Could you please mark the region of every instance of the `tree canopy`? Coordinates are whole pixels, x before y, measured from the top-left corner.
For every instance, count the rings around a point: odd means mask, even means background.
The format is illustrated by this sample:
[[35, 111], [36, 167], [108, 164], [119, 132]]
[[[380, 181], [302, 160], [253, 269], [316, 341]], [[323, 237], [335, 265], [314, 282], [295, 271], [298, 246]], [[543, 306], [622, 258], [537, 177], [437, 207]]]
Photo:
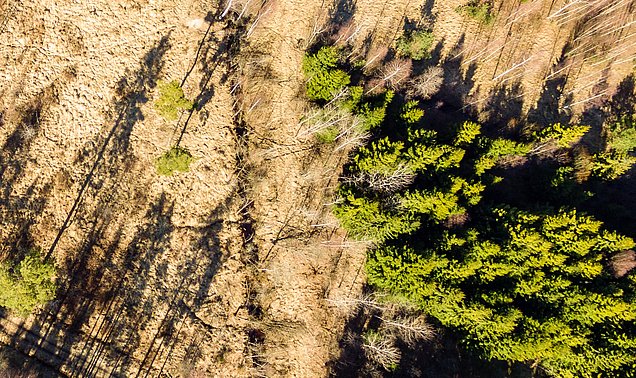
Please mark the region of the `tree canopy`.
[[[465, 346], [485, 359], [525, 363], [557, 377], [632, 376], [636, 370], [636, 275], [634, 271], [615, 275], [610, 267], [615, 258], [634, 247], [633, 239], [606, 229], [601, 221], [576, 209], [575, 166], [557, 166], [549, 180], [539, 179], [535, 185], [543, 191], [547, 200], [557, 188], [569, 196], [559, 203], [526, 203], [522, 208], [506, 202], [498, 193], [518, 186], [513, 175], [505, 173], [507, 166], [526, 163], [545, 151], [566, 151], [579, 142], [589, 130], [588, 126], [554, 123], [526, 137], [514, 140], [484, 133], [480, 124], [468, 120], [454, 125], [424, 126], [425, 114], [417, 100], [407, 101], [390, 91], [368, 97], [356, 83], [349, 87], [350, 78], [319, 86], [321, 91], [312, 90], [314, 67], [344, 76], [336, 50], [326, 47], [305, 59], [305, 72], [310, 76], [306, 94], [311, 100], [336, 102], [338, 106], [368, 121], [366, 129], [373, 133], [369, 142], [356, 150], [346, 168], [333, 211], [351, 237], [372, 242], [367, 264], [368, 282], [377, 289], [409, 300], [441, 325], [459, 334]], [[593, 173], [610, 178], [622, 174], [625, 168], [619, 160], [631, 152], [631, 127], [617, 126], [606, 151], [593, 157]], [[329, 65], [315, 63], [327, 59]]]
[[53, 264], [42, 260], [37, 250], [32, 250], [15, 266], [8, 262], [0, 263], [0, 306], [5, 307], [13, 311], [22, 316], [28, 315], [36, 308], [45, 304], [54, 298], [57, 287], [55, 283], [55, 268]]

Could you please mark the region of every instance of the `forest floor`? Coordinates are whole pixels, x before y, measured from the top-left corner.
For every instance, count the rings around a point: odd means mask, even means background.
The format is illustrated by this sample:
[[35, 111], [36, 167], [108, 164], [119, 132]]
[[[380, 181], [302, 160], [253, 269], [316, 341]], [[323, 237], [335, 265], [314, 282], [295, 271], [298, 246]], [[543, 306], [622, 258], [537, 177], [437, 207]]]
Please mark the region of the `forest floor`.
[[[270, 1], [245, 25], [231, 12], [221, 20], [222, 7], [215, 1], [149, 0], [34, 1], [0, 0], [0, 260], [37, 246], [57, 263], [61, 288], [57, 299], [40, 313], [25, 320], [7, 313], [0, 314], [0, 343], [68, 377], [103, 376], [279, 376], [316, 377], [328, 375], [339, 354], [339, 343], [348, 313], [334, 304], [359, 295], [363, 287], [366, 244], [349, 241], [330, 214], [329, 204], [349, 152], [319, 145], [303, 131], [302, 117], [310, 107], [303, 96], [302, 56], [320, 31], [352, 21], [360, 29], [353, 42], [362, 56], [389, 44], [402, 33], [405, 21], [430, 25], [440, 43], [429, 64], [443, 64], [446, 71], [442, 100], [458, 108], [468, 104], [481, 119], [503, 124], [516, 123], [544, 100], [558, 117], [610, 96], [632, 67], [626, 57], [631, 51], [609, 47], [603, 53], [616, 59], [560, 56], [578, 25], [547, 20], [565, 1], [504, 1], [494, 26], [482, 27], [454, 11], [463, 1], [367, 0], [330, 2], [323, 0]], [[198, 107], [175, 122], [164, 121], [153, 108], [158, 80], [178, 80]], [[154, 160], [175, 144], [188, 148], [196, 159], [189, 172], [168, 177], [156, 175]], [[631, 23], [605, 45], [632, 41]], [[546, 85], [551, 78], [560, 79], [555, 88]], [[626, 25], [635, 13], [626, 13]], [[530, 39], [522, 30], [534, 30]]]

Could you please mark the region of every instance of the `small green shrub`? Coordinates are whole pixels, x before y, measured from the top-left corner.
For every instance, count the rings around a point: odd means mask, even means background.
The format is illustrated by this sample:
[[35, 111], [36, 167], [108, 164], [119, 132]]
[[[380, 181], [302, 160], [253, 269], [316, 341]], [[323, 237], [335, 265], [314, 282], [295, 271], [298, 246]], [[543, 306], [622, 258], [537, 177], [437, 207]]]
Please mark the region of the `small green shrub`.
[[0, 306], [7, 308], [22, 316], [27, 316], [36, 308], [45, 304], [54, 298], [57, 287], [55, 283], [55, 268], [53, 264], [46, 262], [41, 259], [39, 251], [34, 249], [30, 251], [27, 255], [16, 267], [6, 262], [0, 263]]
[[334, 143], [340, 132], [339, 128], [336, 126], [332, 126], [320, 131], [315, 135], [318, 142], [322, 143], [323, 144], [330, 144]]
[[489, 25], [493, 22], [495, 17], [492, 11], [492, 4], [485, 2], [480, 2], [476, 0], [464, 5], [459, 7], [455, 10], [460, 13], [470, 17], [474, 19], [480, 23], [485, 25]]
[[159, 81], [158, 85], [159, 89], [159, 97], [155, 103], [155, 107], [161, 116], [170, 121], [178, 119], [178, 110], [191, 110], [194, 106], [193, 102], [185, 98], [183, 90], [178, 81], [174, 80], [173, 81], [167, 82]]
[[175, 146], [158, 158], [156, 164], [157, 173], [161, 175], [170, 176], [176, 171], [179, 172], [188, 172], [190, 164], [194, 161], [193, 157], [187, 149]]
[[400, 55], [409, 57], [415, 60], [419, 60], [431, 57], [430, 51], [434, 41], [434, 36], [432, 32], [426, 31], [416, 31], [405, 35], [404, 35], [397, 40], [396, 45], [397, 50]]

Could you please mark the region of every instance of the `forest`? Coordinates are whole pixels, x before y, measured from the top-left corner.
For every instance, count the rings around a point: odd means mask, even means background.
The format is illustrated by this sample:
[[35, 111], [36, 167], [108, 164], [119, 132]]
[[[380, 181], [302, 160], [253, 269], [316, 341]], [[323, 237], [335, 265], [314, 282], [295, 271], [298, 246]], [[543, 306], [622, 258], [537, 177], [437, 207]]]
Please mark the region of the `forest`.
[[4, 0], [0, 10], [0, 80], [0, 242], [0, 377], [319, 377], [636, 377], [636, 0], [313, 1], [231, 0], [214, 2], [174, 0], [85, 4]]

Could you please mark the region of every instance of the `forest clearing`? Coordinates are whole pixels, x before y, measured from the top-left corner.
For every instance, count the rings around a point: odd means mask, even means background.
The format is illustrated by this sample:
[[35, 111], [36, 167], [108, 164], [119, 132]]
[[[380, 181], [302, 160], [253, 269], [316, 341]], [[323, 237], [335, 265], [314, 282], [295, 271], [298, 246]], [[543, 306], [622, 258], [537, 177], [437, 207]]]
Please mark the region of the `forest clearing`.
[[636, 374], [636, 217], [636, 0], [625, 0], [0, 0], [0, 377], [630, 377]]

